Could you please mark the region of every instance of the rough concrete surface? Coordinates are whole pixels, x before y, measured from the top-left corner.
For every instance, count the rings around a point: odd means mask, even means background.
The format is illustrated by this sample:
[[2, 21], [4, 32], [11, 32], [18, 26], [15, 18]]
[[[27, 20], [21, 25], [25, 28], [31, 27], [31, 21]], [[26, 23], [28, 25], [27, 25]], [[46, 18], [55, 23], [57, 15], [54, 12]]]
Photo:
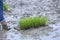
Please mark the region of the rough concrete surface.
[[[9, 8], [8, 9], [9, 11], [8, 12], [4, 12], [4, 16], [8, 24], [8, 27], [9, 25], [11, 29], [12, 28], [11, 30], [7, 31], [3, 32], [5, 31], [1, 32], [3, 31], [0, 31], [0, 40], [60, 40], [60, 0], [6, 0], [5, 2], [7, 3]], [[25, 17], [33, 17], [34, 16], [47, 16], [48, 18], [47, 26], [38, 28], [33, 29], [35, 28], [27, 30], [21, 30], [20, 31], [13, 29], [14, 27], [18, 28], [18, 20]], [[3, 37], [2, 38], [2, 36], [3, 36]]]

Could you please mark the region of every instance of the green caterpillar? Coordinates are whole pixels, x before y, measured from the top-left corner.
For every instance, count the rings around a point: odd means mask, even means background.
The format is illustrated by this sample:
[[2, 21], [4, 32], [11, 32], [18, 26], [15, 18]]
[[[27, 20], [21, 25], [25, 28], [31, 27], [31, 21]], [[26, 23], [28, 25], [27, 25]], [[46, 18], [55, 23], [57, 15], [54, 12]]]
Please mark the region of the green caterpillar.
[[3, 10], [6, 11], [8, 10], [8, 7], [6, 3], [4, 1], [3, 4]]
[[32, 19], [32, 17], [21, 19], [19, 21], [20, 29], [25, 29], [36, 28], [40, 26], [42, 26], [46, 25], [47, 21], [47, 17], [43, 16], [41, 17], [33, 17]]

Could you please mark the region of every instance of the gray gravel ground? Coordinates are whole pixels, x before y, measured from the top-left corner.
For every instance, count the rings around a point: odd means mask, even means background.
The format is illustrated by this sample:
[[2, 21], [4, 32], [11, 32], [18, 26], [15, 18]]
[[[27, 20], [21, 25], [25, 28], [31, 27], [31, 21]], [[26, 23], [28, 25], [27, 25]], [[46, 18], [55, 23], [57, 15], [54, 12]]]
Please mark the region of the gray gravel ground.
[[[10, 26], [10, 28], [13, 28], [10, 30], [9, 31], [0, 31], [0, 40], [4, 39], [3, 40], [60, 40], [60, 0], [6, 0], [6, 2], [8, 5], [9, 6], [9, 9], [8, 9], [9, 11], [8, 12], [4, 12], [4, 16], [9, 26]], [[25, 17], [33, 17], [33, 16], [47, 16], [48, 18], [47, 26], [44, 27], [36, 28], [34, 29], [34, 28], [28, 30], [20, 30], [20, 31], [13, 29], [15, 27], [18, 28], [18, 20]], [[2, 37], [2, 36], [4, 36]], [[3, 38], [1, 39], [1, 38]]]

